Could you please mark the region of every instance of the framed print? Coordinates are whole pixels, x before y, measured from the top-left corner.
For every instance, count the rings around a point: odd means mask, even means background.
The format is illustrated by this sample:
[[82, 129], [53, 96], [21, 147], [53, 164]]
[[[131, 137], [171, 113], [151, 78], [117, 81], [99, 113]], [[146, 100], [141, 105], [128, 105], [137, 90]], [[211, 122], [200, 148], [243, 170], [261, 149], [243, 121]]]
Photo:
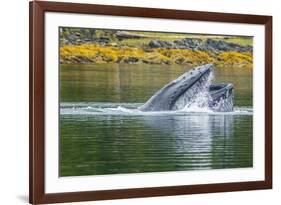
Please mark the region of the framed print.
[[35, 204], [144, 197], [249, 190], [272, 188], [272, 16], [267, 16], [160, 9], [33, 1], [30, 5], [30, 203]]

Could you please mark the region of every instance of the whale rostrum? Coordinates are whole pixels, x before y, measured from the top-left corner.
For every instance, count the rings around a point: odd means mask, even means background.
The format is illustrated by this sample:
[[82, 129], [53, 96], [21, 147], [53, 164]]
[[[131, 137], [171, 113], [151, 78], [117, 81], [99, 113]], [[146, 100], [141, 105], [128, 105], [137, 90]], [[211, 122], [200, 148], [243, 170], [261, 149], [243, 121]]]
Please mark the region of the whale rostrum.
[[211, 64], [206, 64], [201, 66], [196, 67], [178, 77], [178, 78], [167, 84], [159, 90], [144, 104], [137, 109], [144, 111], [158, 111], [179, 110], [184, 108], [196, 105], [198, 107], [206, 107], [213, 111], [222, 112], [229, 112], [233, 110], [234, 92], [234, 86], [230, 83], [211, 84], [212, 79], [214, 66]]

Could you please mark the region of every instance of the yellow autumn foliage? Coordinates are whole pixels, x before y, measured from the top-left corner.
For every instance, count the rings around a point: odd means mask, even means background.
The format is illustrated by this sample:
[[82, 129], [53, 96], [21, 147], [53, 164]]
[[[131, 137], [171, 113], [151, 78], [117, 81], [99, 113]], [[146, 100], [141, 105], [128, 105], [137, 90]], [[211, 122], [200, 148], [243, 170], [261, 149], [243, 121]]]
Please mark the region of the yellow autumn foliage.
[[229, 52], [224, 52], [218, 55], [218, 60], [222, 62], [224, 63], [222, 64], [229, 65], [246, 64], [252, 64], [253, 61], [253, 57], [251, 53], [247, 53]]
[[102, 46], [94, 44], [84, 44], [80, 45], [64, 45], [60, 47], [60, 59], [61, 63], [130, 63], [137, 63], [160, 64], [166, 64], [195, 65], [209, 63], [213, 63], [219, 66], [228, 67], [226, 66], [247, 65], [252, 66], [253, 57], [251, 53], [227, 52], [223, 52], [219, 54], [213, 54], [203, 51], [199, 51], [183, 49], [175, 49], [157, 48], [148, 50], [138, 47], [129, 47], [125, 46], [121, 47], [111, 46]]

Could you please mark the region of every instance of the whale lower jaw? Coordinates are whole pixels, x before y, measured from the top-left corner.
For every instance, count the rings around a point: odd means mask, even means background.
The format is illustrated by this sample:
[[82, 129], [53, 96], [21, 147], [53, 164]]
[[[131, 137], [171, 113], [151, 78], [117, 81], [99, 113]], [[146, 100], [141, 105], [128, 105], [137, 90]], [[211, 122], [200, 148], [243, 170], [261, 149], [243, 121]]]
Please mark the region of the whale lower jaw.
[[208, 106], [214, 111], [219, 112], [229, 112], [233, 111], [234, 101], [234, 92], [233, 85], [231, 84], [212, 84], [211, 86], [210, 84], [209, 91], [211, 96], [211, 100], [208, 102]]
[[232, 93], [232, 96], [231, 96], [227, 98], [222, 98], [218, 101], [212, 102], [210, 103], [214, 103], [213, 105], [209, 106], [210, 109], [216, 112], [232, 112], [233, 110], [234, 103], [233, 102], [234, 97]]

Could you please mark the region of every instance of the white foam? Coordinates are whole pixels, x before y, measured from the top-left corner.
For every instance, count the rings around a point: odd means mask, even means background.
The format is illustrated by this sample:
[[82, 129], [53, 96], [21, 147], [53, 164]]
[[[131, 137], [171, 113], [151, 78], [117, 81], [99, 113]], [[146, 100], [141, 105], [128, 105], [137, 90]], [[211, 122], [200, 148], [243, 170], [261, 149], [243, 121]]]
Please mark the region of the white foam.
[[164, 111], [144, 112], [137, 109], [142, 103], [61, 103], [60, 110], [60, 115], [108, 115], [141, 116], [148, 116], [171, 115], [199, 115], [197, 114], [206, 115], [253, 115], [253, 109], [250, 107], [234, 107], [234, 110], [231, 112], [217, 112], [210, 110], [207, 106], [205, 107], [196, 106], [196, 103], [192, 106], [187, 106], [180, 110]]

